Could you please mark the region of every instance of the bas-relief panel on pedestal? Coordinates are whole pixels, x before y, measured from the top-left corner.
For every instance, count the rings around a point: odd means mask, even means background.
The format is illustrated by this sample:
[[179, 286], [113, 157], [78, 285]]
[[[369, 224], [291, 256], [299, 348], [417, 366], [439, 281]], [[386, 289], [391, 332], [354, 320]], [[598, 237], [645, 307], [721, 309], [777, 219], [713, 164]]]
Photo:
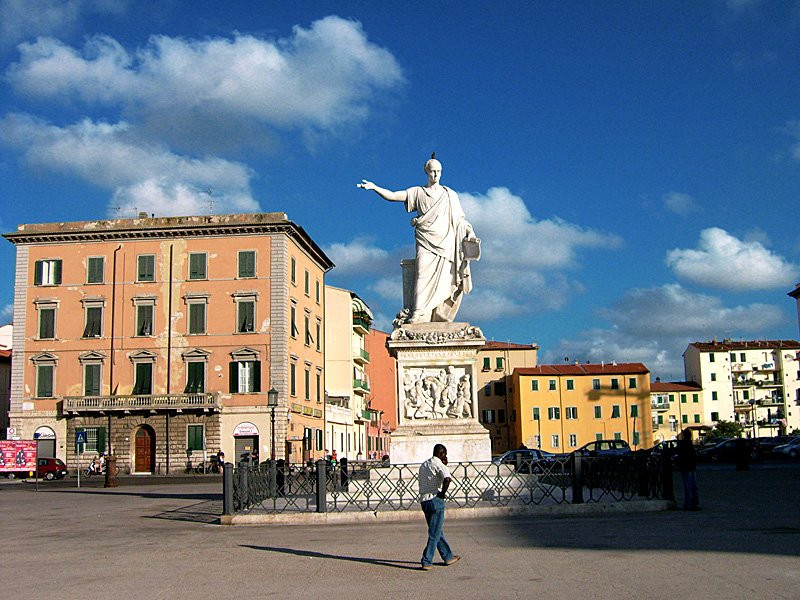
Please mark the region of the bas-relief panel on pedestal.
[[472, 382], [466, 367], [451, 366], [445, 368], [429, 367], [409, 367], [404, 370], [402, 392], [404, 417], [406, 421], [435, 419], [457, 419], [472, 418]]

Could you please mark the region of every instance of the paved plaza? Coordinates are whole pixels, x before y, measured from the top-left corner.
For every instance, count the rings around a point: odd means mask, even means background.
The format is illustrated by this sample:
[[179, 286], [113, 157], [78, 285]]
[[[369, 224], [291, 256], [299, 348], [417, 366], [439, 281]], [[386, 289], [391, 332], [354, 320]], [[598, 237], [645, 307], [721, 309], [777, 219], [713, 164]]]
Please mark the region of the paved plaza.
[[699, 471], [702, 511], [448, 521], [444, 529], [453, 549], [464, 557], [459, 563], [425, 572], [417, 570], [426, 531], [421, 513], [418, 522], [352, 525], [223, 527], [217, 524], [221, 506], [219, 479], [188, 483], [183, 479], [147, 485], [126, 478], [120, 488], [74, 487], [75, 482], [41, 482], [38, 493], [30, 483], [0, 483], [0, 527], [5, 555], [0, 567], [0, 595], [4, 598], [339, 598], [351, 596], [379, 598], [800, 598], [800, 468], [796, 465], [762, 465], [742, 473], [723, 466]]

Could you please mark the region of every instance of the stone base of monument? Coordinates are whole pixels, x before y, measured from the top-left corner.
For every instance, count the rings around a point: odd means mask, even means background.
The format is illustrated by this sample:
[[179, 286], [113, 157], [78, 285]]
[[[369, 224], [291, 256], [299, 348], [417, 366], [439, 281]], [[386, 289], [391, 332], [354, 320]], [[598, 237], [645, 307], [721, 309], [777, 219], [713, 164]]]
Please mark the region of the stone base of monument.
[[397, 374], [399, 417], [399, 426], [391, 435], [390, 459], [392, 464], [421, 463], [431, 457], [434, 445], [440, 442], [447, 447], [449, 462], [486, 462], [491, 460], [491, 445], [489, 433], [478, 421], [477, 387], [475, 383], [477, 370], [477, 352], [486, 342], [480, 329], [465, 323], [430, 322], [415, 324], [406, 324], [394, 330], [387, 344], [390, 352], [397, 360]]

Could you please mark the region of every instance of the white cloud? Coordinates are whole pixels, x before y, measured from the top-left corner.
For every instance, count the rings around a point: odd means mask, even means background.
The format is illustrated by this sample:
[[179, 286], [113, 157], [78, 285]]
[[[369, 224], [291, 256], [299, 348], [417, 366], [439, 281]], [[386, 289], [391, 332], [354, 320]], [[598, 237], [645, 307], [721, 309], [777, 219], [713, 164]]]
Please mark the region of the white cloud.
[[100, 34], [88, 40], [82, 49], [75, 49], [55, 39], [43, 38], [19, 46], [20, 60], [9, 69], [8, 78], [18, 92], [37, 97], [77, 98], [89, 104], [111, 104], [124, 106], [127, 114], [138, 114], [162, 123], [166, 117], [181, 120], [246, 120], [252, 123], [326, 131], [365, 118], [377, 93], [395, 88], [404, 81], [401, 70], [391, 52], [370, 42], [359, 22], [331, 16], [313, 22], [309, 28], [295, 26], [290, 37], [274, 40], [261, 39], [250, 35], [196, 40], [152, 35], [147, 46], [135, 52], [128, 52], [117, 40]]
[[91, 14], [122, 15], [127, 11], [128, 0], [1, 0], [0, 6], [0, 44], [10, 46], [23, 40], [40, 36], [69, 34], [74, 31], [82, 18]]
[[0, 311], [0, 324], [5, 324], [11, 322], [13, 315], [14, 304], [6, 304]]
[[[477, 322], [561, 308], [572, 295], [583, 292], [583, 284], [564, 273], [581, 267], [581, 253], [598, 249], [612, 249], [621, 246], [621, 238], [612, 234], [584, 228], [557, 218], [537, 220], [531, 215], [523, 200], [502, 186], [488, 189], [486, 195], [459, 193], [463, 208], [477, 235], [482, 238], [482, 256], [480, 261], [472, 263], [473, 292], [464, 298], [458, 318]], [[413, 256], [413, 250], [406, 247], [388, 250], [380, 248], [371, 238], [356, 238], [351, 243], [330, 245], [325, 250], [337, 265], [334, 274], [353, 281], [360, 275], [381, 275], [369, 288], [377, 297], [392, 304], [391, 309], [399, 312], [402, 302], [402, 285], [400, 259]]]
[[[252, 173], [245, 165], [216, 158], [198, 159], [175, 154], [162, 147], [143, 143], [134, 136], [126, 123], [97, 123], [87, 120], [65, 127], [54, 126], [25, 114], [11, 114], [0, 120], [0, 140], [22, 152], [30, 165], [59, 170], [76, 175], [96, 185], [113, 191], [112, 209], [119, 207], [115, 214], [129, 215], [138, 211], [152, 212], [161, 215], [196, 214], [257, 211], [258, 203], [251, 197], [249, 184]], [[211, 190], [212, 212], [208, 194], [201, 190]]]
[[757, 241], [743, 241], [718, 228], [709, 228], [701, 231], [698, 249], [675, 249], [667, 252], [666, 263], [678, 276], [702, 285], [739, 291], [775, 288], [788, 285], [794, 281], [800, 272], [797, 266], [788, 262], [782, 257], [773, 253]]
[[482, 240], [482, 259], [472, 265], [472, 275], [476, 291], [475, 298], [464, 298], [464, 314], [476, 319], [490, 319], [559, 308], [565, 304], [570, 295], [582, 292], [582, 285], [564, 272], [579, 268], [581, 253], [621, 247], [622, 241], [617, 235], [585, 228], [556, 217], [538, 220], [533, 217], [522, 198], [513, 194], [506, 187], [493, 187], [485, 195], [459, 193], [464, 210], [476, 233]]
[[699, 208], [695, 200], [689, 194], [673, 191], [663, 196], [662, 200], [665, 208], [674, 213], [681, 216], [687, 216], [699, 210]]
[[584, 332], [576, 339], [561, 341], [556, 350], [545, 353], [546, 360], [561, 361], [565, 355], [583, 362], [617, 361], [622, 362], [641, 361], [655, 373], [665, 379], [681, 379], [683, 375], [682, 354], [688, 343], [720, 337], [761, 337], [764, 332], [782, 323], [785, 316], [777, 306], [759, 303], [726, 307], [718, 297], [690, 292], [678, 284], [669, 284], [658, 287], [631, 289], [613, 305], [599, 311], [599, 315], [609, 323], [609, 327], [592, 329]]
[[[374, 245], [372, 237], [358, 237], [348, 243], [334, 243], [324, 248], [324, 252], [329, 256], [336, 266], [335, 275], [353, 275], [385, 272], [390, 254], [387, 250]], [[399, 274], [399, 259], [395, 263]]]

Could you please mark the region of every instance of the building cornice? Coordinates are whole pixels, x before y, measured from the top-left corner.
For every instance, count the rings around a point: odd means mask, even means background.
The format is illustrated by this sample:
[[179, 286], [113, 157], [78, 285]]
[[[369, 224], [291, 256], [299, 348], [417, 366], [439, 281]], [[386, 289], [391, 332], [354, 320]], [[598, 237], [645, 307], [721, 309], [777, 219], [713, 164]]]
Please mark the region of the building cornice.
[[218, 237], [283, 234], [293, 239], [315, 259], [326, 272], [333, 267], [333, 263], [302, 227], [288, 220], [285, 213], [255, 213], [251, 214], [218, 215], [183, 217], [162, 217], [19, 225], [17, 231], [2, 235], [14, 245], [40, 245], [70, 243], [182, 238], [195, 237]]

